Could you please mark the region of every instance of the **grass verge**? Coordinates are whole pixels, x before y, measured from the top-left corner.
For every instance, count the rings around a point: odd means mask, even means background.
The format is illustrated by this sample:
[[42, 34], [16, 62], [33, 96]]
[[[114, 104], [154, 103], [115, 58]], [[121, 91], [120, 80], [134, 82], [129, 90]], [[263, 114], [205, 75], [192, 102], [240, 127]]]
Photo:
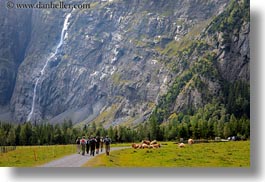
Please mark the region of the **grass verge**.
[[32, 167], [41, 165], [64, 156], [72, 154], [76, 152], [76, 146], [74, 145], [53, 145], [51, 146], [18, 146], [16, 150], [5, 153], [1, 153], [0, 156], [0, 166], [5, 167]]
[[129, 148], [111, 152], [110, 156], [102, 155], [97, 156], [86, 163], [83, 167], [250, 167], [250, 141], [240, 141], [238, 142], [231, 142], [209, 143], [205, 143], [195, 144], [191, 146], [186, 145], [186, 148], [180, 148], [172, 142], [163, 143], [162, 147], [158, 149], [135, 149]]

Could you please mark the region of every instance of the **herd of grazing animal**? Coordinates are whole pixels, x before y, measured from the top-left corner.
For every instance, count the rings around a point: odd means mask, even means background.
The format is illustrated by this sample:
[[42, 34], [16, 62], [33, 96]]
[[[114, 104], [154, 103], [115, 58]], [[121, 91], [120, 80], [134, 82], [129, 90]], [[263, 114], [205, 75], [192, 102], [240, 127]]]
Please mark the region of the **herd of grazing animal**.
[[[194, 144], [194, 140], [193, 139], [189, 139], [188, 142], [189, 146], [190, 145]], [[184, 148], [185, 146], [185, 144], [183, 143], [178, 143], [178, 145], [180, 148]]]
[[141, 149], [150, 148], [148, 149], [153, 148], [159, 148], [162, 146], [155, 140], [151, 141], [151, 142], [148, 140], [144, 140], [139, 144], [132, 143], [134, 144], [132, 144], [132, 148], [137, 149]]
[[[143, 140], [140, 144], [133, 143], [132, 146], [132, 148], [137, 149], [142, 149], [149, 148], [147, 149], [154, 148], [159, 148], [162, 146], [155, 140], [151, 141], [147, 140]], [[188, 142], [189, 146], [190, 145], [194, 144], [194, 140], [193, 139], [189, 139]], [[177, 143], [180, 148], [184, 148], [185, 146], [185, 144], [183, 143]]]

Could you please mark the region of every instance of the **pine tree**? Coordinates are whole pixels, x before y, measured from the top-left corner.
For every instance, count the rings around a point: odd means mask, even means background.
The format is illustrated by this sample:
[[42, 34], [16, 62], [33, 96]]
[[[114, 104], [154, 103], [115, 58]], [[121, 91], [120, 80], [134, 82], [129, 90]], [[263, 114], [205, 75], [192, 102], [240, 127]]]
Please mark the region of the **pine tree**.
[[156, 140], [158, 137], [159, 133], [159, 129], [158, 122], [156, 118], [157, 117], [151, 117], [149, 121], [150, 133], [150, 140]]
[[6, 144], [6, 135], [4, 129], [0, 127], [0, 144], [1, 146], [5, 146]]
[[23, 124], [21, 128], [20, 135], [21, 143], [19, 144], [24, 145], [31, 145], [32, 128], [32, 126], [30, 122]]

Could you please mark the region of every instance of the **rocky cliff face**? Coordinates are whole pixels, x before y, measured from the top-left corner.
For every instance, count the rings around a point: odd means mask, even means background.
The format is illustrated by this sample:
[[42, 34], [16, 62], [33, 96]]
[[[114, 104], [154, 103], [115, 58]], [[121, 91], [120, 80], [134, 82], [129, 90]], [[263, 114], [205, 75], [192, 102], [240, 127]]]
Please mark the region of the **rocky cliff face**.
[[[249, 38], [249, 31], [250, 26], [249, 22], [242, 22], [240, 29], [239, 29], [232, 33], [227, 34], [229, 41], [223, 39], [225, 33], [221, 32], [217, 32], [214, 37], [218, 40], [211, 40], [207, 43], [217, 46], [210, 51], [215, 53], [214, 59], [214, 63], [212, 67], [218, 74], [215, 75], [211, 74], [206, 76], [199, 73], [199, 79], [201, 83], [197, 86], [193, 87], [188, 83], [183, 89], [181, 93], [177, 96], [174, 109], [176, 112], [180, 112], [188, 108], [195, 108], [195, 110], [201, 107], [205, 104], [209, 102], [209, 100], [226, 97], [223, 88], [224, 84], [228, 83], [232, 83], [240, 80], [248, 84], [249, 84], [250, 75], [249, 64], [250, 59]], [[200, 90], [196, 87], [204, 87]], [[189, 81], [192, 82], [196, 80], [192, 79]]]
[[[166, 121], [171, 113], [178, 113], [182, 112], [188, 115], [196, 113], [198, 109], [210, 103], [217, 103], [223, 107], [228, 113], [233, 114], [239, 117], [245, 116], [249, 117], [250, 98], [249, 97], [250, 61], [249, 34], [250, 30], [249, 15], [249, 1], [231, 1], [226, 9], [220, 14], [210, 21], [208, 25], [196, 35], [194, 35], [195, 39], [187, 42], [187, 38], [176, 47], [172, 46], [176, 44], [169, 43], [162, 53], [167, 56], [171, 54], [172, 56], [168, 58], [177, 75], [172, 82], [167, 94], [163, 96], [155, 110], [154, 114], [160, 122]], [[188, 37], [192, 36], [188, 34]]]
[[[224, 85], [237, 82], [239, 81], [249, 85], [250, 75], [249, 65], [250, 61], [249, 34], [250, 32], [249, 9], [245, 7], [242, 0], [241, 2], [231, 3], [225, 12], [214, 20], [211, 23], [200, 38], [200, 41], [205, 43], [205, 49], [201, 55], [201, 56], [209, 54], [209, 50], [213, 54], [212, 61], [212, 69], [216, 71], [216, 73], [208, 74], [212, 72], [209, 69], [207, 75], [202, 72], [196, 73], [199, 75], [201, 84], [198, 87], [204, 86], [199, 92], [197, 88], [192, 88], [186, 85], [189, 88], [184, 88], [183, 92], [178, 97], [176, 100], [175, 110], [179, 112], [188, 107], [192, 107], [197, 109], [211, 100], [216, 99], [225, 100], [227, 90], [225, 90]], [[198, 55], [194, 54], [188, 58], [192, 59]], [[196, 63], [192, 63], [190, 67], [196, 67]], [[201, 48], [196, 46], [195, 50]], [[203, 67], [198, 67], [202, 70], [203, 70]], [[248, 4], [246, 0], [244, 4]]]
[[[91, 9], [85, 10], [73, 10], [68, 22], [68, 28], [62, 45], [57, 53], [48, 63], [42, 75], [41, 72], [47, 60], [55, 51], [59, 41], [65, 18], [71, 11], [47, 9], [43, 10], [1, 10], [1, 26], [1, 55], [0, 74], [1, 78], [0, 91], [1, 118], [7, 117], [7, 113], [11, 113], [8, 119], [20, 122], [26, 121], [31, 110], [36, 82], [39, 79], [36, 89], [34, 108], [31, 120], [36, 121], [48, 120], [53, 123], [60, 122], [66, 119], [71, 119], [76, 123], [87, 123], [93, 120], [106, 126], [119, 124], [123, 122], [134, 124], [145, 120], [150, 114], [161, 95], [166, 93], [173, 78], [182, 72], [173, 72], [166, 62], [170, 58], [160, 53], [171, 41], [181, 41], [196, 26], [222, 12], [228, 0], [216, 1], [218, 0], [204, 1], [192, 0], [184, 1], [166, 0], [132, 1], [117, 1], [101, 3], [97, 1], [91, 3]], [[234, 79], [235, 76], [226, 73], [236, 69], [234, 74], [245, 79], [249, 79], [248, 70], [248, 64], [241, 63], [249, 56], [248, 47], [248, 40], [245, 36], [249, 26], [247, 22], [234, 38], [230, 50], [236, 49], [242, 52], [240, 60], [236, 59], [232, 65], [227, 61], [231, 56], [229, 51], [225, 51], [226, 45], [221, 43], [218, 48], [219, 59], [218, 64], [226, 79]], [[194, 104], [199, 106], [203, 101], [199, 91], [187, 87], [185, 92], [181, 93], [177, 99], [176, 110], [182, 109], [184, 105]], [[213, 80], [208, 81], [215, 93], [219, 83]], [[183, 102], [187, 98], [193, 99], [193, 101]], [[222, 42], [222, 36], [218, 34], [221, 39], [217, 42]], [[179, 68], [185, 67], [181, 64]]]
[[7, 10], [5, 6], [4, 2], [1, 2], [0, 13], [0, 27], [1, 25], [0, 32], [0, 115], [2, 119], [10, 119], [11, 116], [9, 106], [10, 100], [12, 96], [15, 84], [16, 84], [16, 78], [18, 70], [19, 65], [23, 62], [26, 50], [30, 39], [31, 29], [31, 11], [24, 10], [12, 12]]

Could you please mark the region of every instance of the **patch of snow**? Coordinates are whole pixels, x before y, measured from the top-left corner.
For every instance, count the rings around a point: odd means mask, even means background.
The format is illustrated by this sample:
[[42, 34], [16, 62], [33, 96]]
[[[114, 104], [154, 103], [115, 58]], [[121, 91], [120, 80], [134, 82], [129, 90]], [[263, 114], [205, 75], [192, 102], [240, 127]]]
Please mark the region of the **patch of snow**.
[[92, 77], [96, 76], [100, 73], [98, 71], [95, 71], [89, 75]]
[[117, 56], [119, 52], [118, 49], [119, 48], [117, 45], [113, 52], [114, 56], [111, 60], [111, 64], [115, 63], [117, 60], [118, 59]]
[[100, 77], [100, 81], [101, 80], [107, 77], [107, 74], [106, 73], [102, 73]]
[[78, 69], [79, 75], [80, 75], [85, 72], [88, 71], [84, 68], [80, 68]]
[[167, 81], [167, 76], [166, 76], [163, 81], [164, 85]]
[[119, 24], [120, 24], [123, 19], [123, 16], [122, 16], [121, 17], [120, 16], [118, 20]]
[[116, 69], [116, 68], [117, 67], [113, 66], [111, 72], [110, 70], [110, 75], [113, 75], [115, 73]]
[[114, 33], [113, 35], [113, 39], [114, 41], [118, 41], [118, 42], [122, 40], [122, 35], [121, 35], [118, 33]]
[[180, 31], [181, 26], [179, 24], [177, 27], [177, 33], [176, 31], [177, 34], [181, 32]]
[[180, 39], [178, 35], [177, 34], [174, 38], [175, 41], [179, 41]]
[[154, 65], [158, 63], [158, 60], [153, 60], [155, 59], [151, 60], [151, 64], [155, 64]]

